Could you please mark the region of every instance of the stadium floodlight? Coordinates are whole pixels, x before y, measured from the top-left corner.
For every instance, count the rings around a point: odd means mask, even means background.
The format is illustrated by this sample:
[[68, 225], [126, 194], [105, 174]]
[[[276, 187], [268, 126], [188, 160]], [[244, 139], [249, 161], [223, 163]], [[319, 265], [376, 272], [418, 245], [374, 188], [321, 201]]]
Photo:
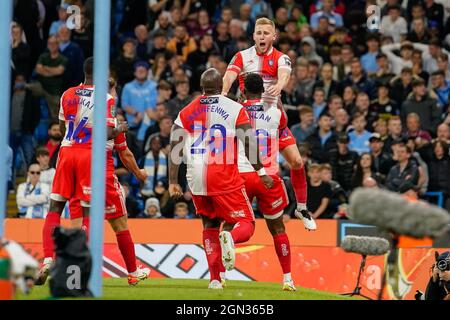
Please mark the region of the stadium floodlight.
[[109, 70], [110, 36], [110, 18], [111, 0], [103, 0], [101, 1], [95, 1], [94, 34], [94, 83], [95, 87], [94, 106], [93, 140], [92, 151], [91, 190], [92, 190], [90, 215], [91, 219], [90, 236], [90, 246], [92, 257], [92, 269], [90, 281], [90, 289], [95, 297], [102, 297], [102, 273], [103, 251], [104, 218], [105, 198], [105, 176], [106, 154], [106, 141], [107, 137], [105, 116], [106, 114]]
[[10, 96], [11, 74], [11, 44], [9, 40], [10, 30], [10, 26], [12, 18], [13, 2], [12, 0], [7, 0], [5, 1], [0, 1], [0, 33], [5, 38], [0, 43], [0, 79], [3, 79], [0, 82], [0, 107], [2, 116], [0, 118], [0, 148], [2, 156], [2, 160], [0, 162], [0, 240], [4, 234], [4, 219], [6, 215], [7, 187], [7, 175], [9, 171], [7, 167], [5, 156], [7, 152], [9, 133]]

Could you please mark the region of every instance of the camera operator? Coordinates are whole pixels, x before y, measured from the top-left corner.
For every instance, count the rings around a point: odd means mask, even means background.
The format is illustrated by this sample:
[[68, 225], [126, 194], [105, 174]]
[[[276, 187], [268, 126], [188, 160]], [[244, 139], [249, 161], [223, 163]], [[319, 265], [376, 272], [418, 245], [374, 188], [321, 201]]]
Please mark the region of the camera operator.
[[450, 252], [447, 251], [439, 255], [436, 251], [436, 261], [432, 267], [432, 275], [426, 289], [425, 296], [423, 297], [421, 292], [417, 290], [416, 299], [419, 300], [450, 300]]

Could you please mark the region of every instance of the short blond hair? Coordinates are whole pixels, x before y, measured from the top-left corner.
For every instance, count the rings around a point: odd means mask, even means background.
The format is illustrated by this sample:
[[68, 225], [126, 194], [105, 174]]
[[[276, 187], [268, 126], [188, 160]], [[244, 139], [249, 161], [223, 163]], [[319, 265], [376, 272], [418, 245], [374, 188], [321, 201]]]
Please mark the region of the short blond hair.
[[258, 18], [255, 23], [255, 28], [258, 25], [271, 25], [275, 30], [275, 23], [271, 20], [265, 17], [261, 17], [263, 18]]

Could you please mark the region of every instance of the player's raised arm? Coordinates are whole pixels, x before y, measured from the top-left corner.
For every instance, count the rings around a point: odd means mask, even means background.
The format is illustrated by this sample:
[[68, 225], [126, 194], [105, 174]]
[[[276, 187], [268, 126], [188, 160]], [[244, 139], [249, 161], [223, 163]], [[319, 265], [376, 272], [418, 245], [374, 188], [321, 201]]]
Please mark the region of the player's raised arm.
[[174, 124], [171, 130], [170, 141], [169, 164], [169, 192], [171, 197], [176, 198], [180, 198], [183, 194], [182, 188], [179, 184], [178, 179], [179, 168], [183, 154], [184, 145], [186, 140], [186, 132], [183, 128], [176, 124]]
[[242, 56], [240, 52], [237, 52], [229, 64], [227, 68], [227, 70], [223, 78], [222, 91], [222, 95], [227, 95], [231, 87], [243, 68], [243, 63]]

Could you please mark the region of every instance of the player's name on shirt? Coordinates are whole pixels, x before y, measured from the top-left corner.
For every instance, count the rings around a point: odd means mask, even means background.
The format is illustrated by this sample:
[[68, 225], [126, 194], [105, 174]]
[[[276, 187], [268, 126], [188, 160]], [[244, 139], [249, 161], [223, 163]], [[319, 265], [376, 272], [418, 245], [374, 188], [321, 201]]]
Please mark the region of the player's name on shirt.
[[94, 108], [94, 104], [92, 98], [93, 90], [85, 89], [77, 89], [75, 93], [76, 97], [77, 95], [79, 97], [68, 98], [65, 102], [69, 107], [78, 105], [91, 110]]

